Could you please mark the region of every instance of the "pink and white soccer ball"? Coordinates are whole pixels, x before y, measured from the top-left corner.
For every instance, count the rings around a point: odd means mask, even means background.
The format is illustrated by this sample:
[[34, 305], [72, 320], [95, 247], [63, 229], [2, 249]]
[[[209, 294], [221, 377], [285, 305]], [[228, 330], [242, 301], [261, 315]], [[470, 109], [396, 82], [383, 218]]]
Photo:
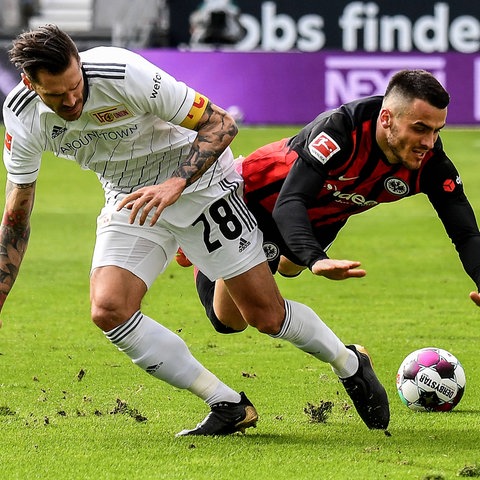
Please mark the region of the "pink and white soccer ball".
[[440, 412], [451, 411], [460, 401], [465, 391], [466, 379], [464, 370], [458, 359], [452, 354], [444, 349], [428, 347], [410, 353], [401, 364], [397, 374], [396, 381], [397, 390], [401, 400], [407, 407], [415, 411]]

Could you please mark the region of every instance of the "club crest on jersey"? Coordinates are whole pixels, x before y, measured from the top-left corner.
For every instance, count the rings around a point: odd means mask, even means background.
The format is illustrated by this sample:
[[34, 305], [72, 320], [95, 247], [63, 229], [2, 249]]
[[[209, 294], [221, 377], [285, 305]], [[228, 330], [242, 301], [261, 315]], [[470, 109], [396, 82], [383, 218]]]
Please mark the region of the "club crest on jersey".
[[315, 137], [315, 139], [308, 145], [309, 153], [313, 156], [323, 164], [336, 153], [341, 150], [339, 146], [326, 132], [322, 132]]
[[398, 196], [406, 196], [409, 192], [409, 187], [407, 183], [402, 179], [395, 177], [390, 177], [385, 180], [384, 186], [386, 190], [392, 194]]
[[117, 105], [115, 106], [101, 109], [89, 112], [90, 117], [100, 125], [106, 124], [110, 124], [133, 116], [133, 114], [129, 111], [125, 105]]

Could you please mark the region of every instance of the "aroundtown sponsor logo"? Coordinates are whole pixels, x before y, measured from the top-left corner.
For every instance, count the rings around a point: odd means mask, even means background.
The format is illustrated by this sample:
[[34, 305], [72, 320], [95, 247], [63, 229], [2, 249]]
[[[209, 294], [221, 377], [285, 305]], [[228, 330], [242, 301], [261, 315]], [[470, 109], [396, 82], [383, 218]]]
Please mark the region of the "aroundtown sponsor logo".
[[70, 154], [90, 145], [93, 142], [100, 140], [117, 142], [120, 140], [133, 136], [138, 130], [138, 125], [132, 125], [134, 126], [129, 126], [124, 129], [101, 131], [91, 131], [86, 133], [77, 139], [67, 142], [59, 147], [60, 154]]

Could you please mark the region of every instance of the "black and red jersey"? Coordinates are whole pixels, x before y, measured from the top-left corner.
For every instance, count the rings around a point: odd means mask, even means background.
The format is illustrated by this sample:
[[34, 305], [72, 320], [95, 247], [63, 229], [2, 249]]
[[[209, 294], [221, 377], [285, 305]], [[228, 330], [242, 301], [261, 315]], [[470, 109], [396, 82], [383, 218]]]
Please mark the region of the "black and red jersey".
[[278, 241], [281, 252], [296, 263], [310, 267], [319, 259], [328, 258], [325, 251], [351, 215], [363, 212], [381, 203], [393, 202], [418, 193], [426, 194], [458, 251], [465, 269], [475, 282], [480, 286], [480, 235], [473, 211], [464, 193], [459, 173], [444, 151], [440, 137], [427, 155], [418, 170], [409, 170], [401, 164], [390, 164], [375, 140], [376, 123], [383, 97], [377, 96], [348, 103], [335, 110], [323, 113], [302, 129], [296, 136], [266, 145], [245, 158], [242, 164], [242, 174], [245, 180], [245, 196], [248, 206], [257, 217], [259, 224], [270, 242]]

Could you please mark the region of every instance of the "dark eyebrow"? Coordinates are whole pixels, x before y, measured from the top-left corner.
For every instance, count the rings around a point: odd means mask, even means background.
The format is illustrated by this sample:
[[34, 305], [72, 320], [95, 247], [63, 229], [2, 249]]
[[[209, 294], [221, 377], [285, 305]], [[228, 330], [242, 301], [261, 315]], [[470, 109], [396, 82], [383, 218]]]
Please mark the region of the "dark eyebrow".
[[434, 130], [435, 132], [439, 131], [445, 127], [445, 123], [440, 127], [436, 129], [435, 129], [429, 125], [422, 122], [416, 122], [412, 125], [416, 126], [420, 126], [426, 129]]
[[[65, 93], [57, 93], [45, 92], [44, 94], [48, 96], [61, 96]], [[83, 77], [82, 77], [72, 89], [70, 89], [70, 91], [74, 90], [78, 87], [81, 82]]]
[[75, 90], [79, 85], [81, 82], [83, 77], [81, 77], [79, 81], [71, 90]]

